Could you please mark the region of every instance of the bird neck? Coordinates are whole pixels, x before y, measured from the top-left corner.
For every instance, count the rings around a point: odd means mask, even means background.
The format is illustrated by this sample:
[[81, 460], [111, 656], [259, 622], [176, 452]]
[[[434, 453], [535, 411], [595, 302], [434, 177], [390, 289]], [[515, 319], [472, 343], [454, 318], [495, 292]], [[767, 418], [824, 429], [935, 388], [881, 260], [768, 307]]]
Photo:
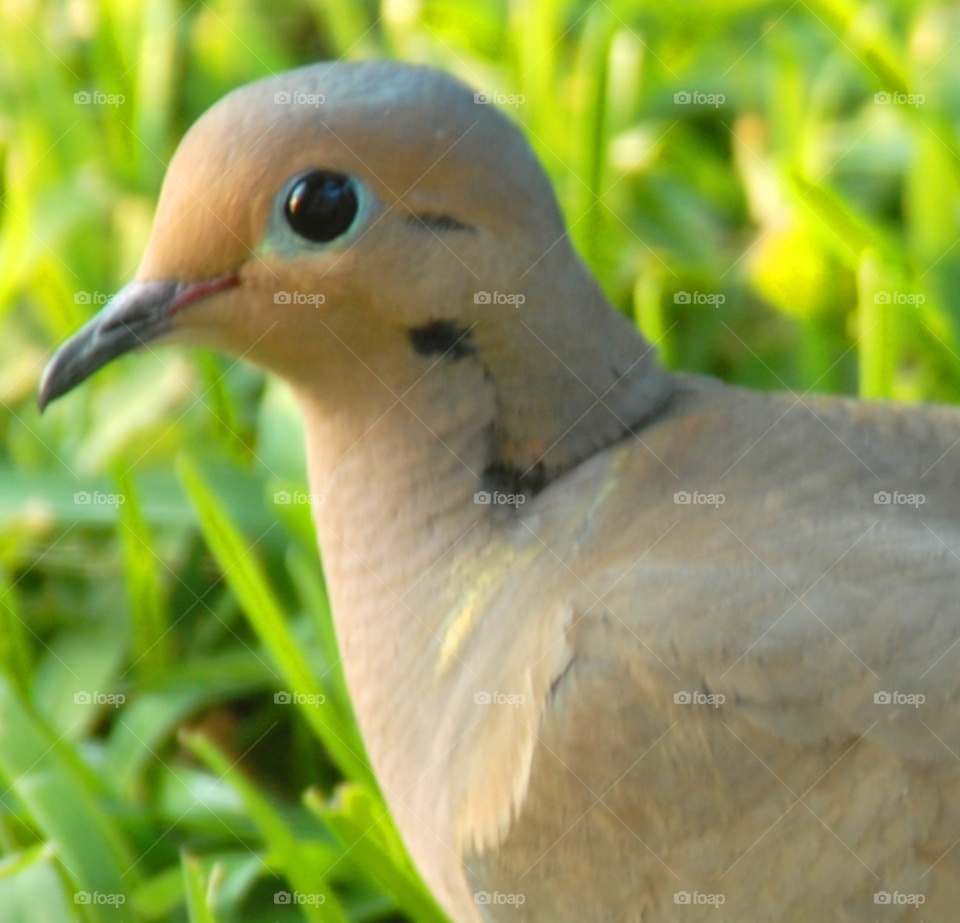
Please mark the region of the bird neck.
[[[425, 355], [414, 347], [413, 331], [347, 319], [333, 339], [338, 347], [313, 364], [297, 388], [307, 421], [311, 489], [326, 498], [316, 517], [348, 676], [354, 643], [378, 626], [387, 611], [404, 612], [413, 587], [433, 587], [506, 529], [505, 505], [475, 503], [477, 491], [519, 495], [529, 504], [538, 490], [648, 420], [664, 404], [673, 387], [669, 376], [656, 366], [653, 352], [631, 323], [610, 308], [591, 277], [576, 264], [562, 274], [547, 266], [526, 283], [524, 309], [505, 308], [501, 317], [477, 315], [463, 322], [470, 350]], [[401, 619], [391, 635], [376, 631], [384, 656], [366, 660], [381, 663], [383, 680], [393, 677], [405, 688], [418, 676], [411, 668], [426, 633], [440, 633], [445, 616], [438, 592], [426, 595], [425, 609]]]
[[[402, 601], [430, 567], [480, 520], [486, 508], [473, 504], [489, 457], [487, 436], [497, 411], [493, 387], [477, 366], [458, 363], [423, 374], [430, 365], [410, 358], [411, 351], [405, 334], [392, 361], [378, 361], [375, 355], [357, 355], [354, 369], [346, 359], [338, 375], [339, 388], [298, 391], [305, 416], [311, 489], [325, 498], [314, 510], [340, 638], [349, 672], [350, 648], [393, 607], [403, 609]], [[381, 639], [400, 658], [384, 667], [402, 669], [403, 638]], [[430, 625], [435, 617], [427, 612], [425, 622]]]
[[[425, 870], [441, 841], [450, 859], [429, 881], [448, 907], [463, 897], [462, 866], [453, 858], [470, 844], [495, 842], [515, 812], [532, 751], [530, 735], [511, 736], [508, 749], [483, 745], [501, 732], [493, 729], [462, 739], [462, 720], [476, 690], [508, 688], [517, 681], [515, 666], [499, 657], [481, 664], [467, 650], [501, 581], [529, 566], [531, 550], [516, 545], [517, 518], [535, 506], [534, 492], [652, 416], [670, 390], [646, 343], [587, 286], [576, 321], [567, 332], [536, 309], [511, 319], [498, 335], [479, 320], [472, 331], [473, 351], [425, 357], [412, 346], [411, 331], [368, 324], [352, 333], [345, 325], [332, 340], [344, 347], [327, 354], [294, 382], [305, 414], [312, 491], [324, 495], [324, 503], [314, 507], [345, 676], [373, 766], [393, 810], [403, 817], [406, 843]], [[528, 676], [531, 710], [523, 719], [533, 727], [542, 684], [550, 679], [564, 650], [551, 635], [534, 659], [542, 676]], [[519, 508], [474, 502], [477, 491], [492, 490], [511, 468], [527, 502]], [[518, 632], [539, 631], [537, 619], [515, 621]], [[520, 648], [541, 649], [524, 633]], [[540, 485], [524, 476], [530, 468], [540, 473]], [[485, 721], [499, 720], [499, 711], [490, 710]], [[447, 771], [456, 753], [459, 769]]]
[[[564, 239], [541, 258], [532, 270], [504, 288], [523, 297], [522, 306], [479, 306], [468, 318], [481, 362], [496, 386], [498, 409], [494, 444], [495, 465], [512, 476], [515, 485], [536, 490], [640, 426], [662, 408], [673, 392], [672, 377], [657, 365], [655, 351], [632, 323], [610, 306], [593, 277]], [[496, 322], [487, 323], [486, 311], [499, 311]]]

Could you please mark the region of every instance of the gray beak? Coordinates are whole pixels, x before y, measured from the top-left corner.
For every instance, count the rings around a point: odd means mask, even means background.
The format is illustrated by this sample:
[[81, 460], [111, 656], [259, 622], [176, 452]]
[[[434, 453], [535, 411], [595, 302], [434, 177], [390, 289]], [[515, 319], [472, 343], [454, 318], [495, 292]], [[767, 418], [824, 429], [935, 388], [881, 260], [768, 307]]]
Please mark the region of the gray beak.
[[189, 303], [237, 284], [236, 277], [224, 277], [195, 283], [164, 281], [133, 282], [122, 289], [112, 301], [59, 349], [44, 371], [39, 388], [38, 402], [41, 413], [49, 402], [67, 393], [113, 359], [174, 329], [174, 315]]

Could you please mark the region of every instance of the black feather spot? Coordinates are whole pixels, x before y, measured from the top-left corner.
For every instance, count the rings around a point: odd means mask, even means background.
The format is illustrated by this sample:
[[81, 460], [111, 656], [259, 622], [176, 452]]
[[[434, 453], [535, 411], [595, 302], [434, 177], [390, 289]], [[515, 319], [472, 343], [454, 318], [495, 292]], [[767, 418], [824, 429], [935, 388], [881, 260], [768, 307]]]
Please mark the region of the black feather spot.
[[537, 461], [530, 469], [526, 471], [511, 465], [504, 464], [498, 460], [494, 460], [484, 468], [483, 477], [484, 489], [501, 491], [507, 493], [522, 493], [531, 497], [540, 492], [547, 484], [546, 472], [542, 460]]
[[411, 223], [424, 229], [436, 232], [463, 231], [475, 233], [477, 229], [473, 226], [462, 222], [450, 216], [436, 213], [424, 213], [407, 215], [407, 220]]
[[410, 339], [414, 349], [417, 353], [424, 356], [439, 355], [448, 355], [455, 359], [459, 359], [476, 354], [476, 348], [472, 341], [470, 329], [458, 326], [454, 321], [440, 320], [410, 330]]

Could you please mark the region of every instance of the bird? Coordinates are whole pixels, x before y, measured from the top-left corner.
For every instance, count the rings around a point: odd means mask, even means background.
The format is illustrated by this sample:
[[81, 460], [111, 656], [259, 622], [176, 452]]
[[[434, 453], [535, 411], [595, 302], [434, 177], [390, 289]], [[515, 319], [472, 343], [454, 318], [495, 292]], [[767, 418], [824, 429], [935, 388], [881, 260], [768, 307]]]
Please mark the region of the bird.
[[326, 499], [314, 512], [346, 679], [373, 769], [415, 866], [454, 923], [677, 920], [796, 921], [954, 920], [960, 900], [960, 731], [958, 720], [960, 633], [960, 415], [953, 407], [750, 390], [660, 366], [654, 345], [609, 300], [573, 247], [549, 178], [519, 125], [459, 79], [428, 66], [374, 60], [318, 63], [243, 86], [216, 103], [185, 133], [166, 172], [149, 241], [135, 279], [55, 354], [40, 380], [40, 409], [114, 358], [144, 344], [195, 344], [224, 351], [286, 380], [303, 412], [310, 487]]

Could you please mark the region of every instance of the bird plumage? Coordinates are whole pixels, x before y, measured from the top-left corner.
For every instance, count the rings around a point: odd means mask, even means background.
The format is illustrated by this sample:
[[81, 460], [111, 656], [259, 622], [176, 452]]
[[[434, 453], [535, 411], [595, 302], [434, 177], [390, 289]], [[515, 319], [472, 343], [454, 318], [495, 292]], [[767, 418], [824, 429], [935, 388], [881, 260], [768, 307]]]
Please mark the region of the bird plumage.
[[[848, 400], [759, 394], [659, 369], [651, 346], [608, 303], [570, 246], [548, 179], [517, 128], [458, 81], [426, 68], [371, 62], [313, 66], [239, 89], [213, 108], [188, 132], [169, 169], [144, 263], [114, 315], [156, 318], [156, 337], [218, 346], [287, 378], [304, 409], [312, 488], [326, 497], [316, 516], [346, 676], [374, 769], [418, 867], [456, 923], [499, 920], [673, 921], [719, 915], [695, 895], [721, 895], [727, 920], [876, 920], [879, 892], [923, 893], [923, 919], [949, 920], [960, 897], [956, 668], [960, 575], [956, 450], [960, 415], [948, 408], [867, 405]], [[352, 230], [327, 246], [299, 241], [283, 223], [283, 194], [292, 178], [313, 167], [355, 177], [362, 206]], [[49, 397], [102, 364], [91, 346], [79, 372], [72, 352], [53, 362], [43, 382]], [[172, 314], [166, 281], [189, 287], [217, 281]], [[926, 696], [922, 707], [874, 700], [883, 691]], [[296, 91], [325, 97], [315, 108], [276, 100]], [[324, 295], [322, 303], [276, 302], [279, 291]], [[482, 300], [483, 291], [523, 295], [522, 304]], [[911, 906], [882, 907], [885, 919], [907, 919]], [[881, 490], [914, 500], [875, 503]]]

